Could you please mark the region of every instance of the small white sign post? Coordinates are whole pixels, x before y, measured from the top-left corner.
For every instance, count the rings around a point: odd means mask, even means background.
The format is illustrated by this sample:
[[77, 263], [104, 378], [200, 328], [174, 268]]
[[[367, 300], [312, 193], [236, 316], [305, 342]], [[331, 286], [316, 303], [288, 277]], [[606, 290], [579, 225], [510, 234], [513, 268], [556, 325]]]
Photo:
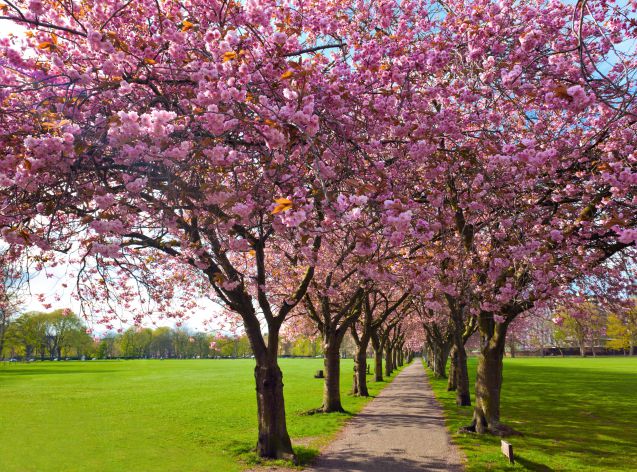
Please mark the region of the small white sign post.
[[501, 450], [505, 457], [506, 456], [509, 460], [509, 462], [513, 464], [514, 462], [513, 446], [509, 443], [503, 440], [501, 442]]

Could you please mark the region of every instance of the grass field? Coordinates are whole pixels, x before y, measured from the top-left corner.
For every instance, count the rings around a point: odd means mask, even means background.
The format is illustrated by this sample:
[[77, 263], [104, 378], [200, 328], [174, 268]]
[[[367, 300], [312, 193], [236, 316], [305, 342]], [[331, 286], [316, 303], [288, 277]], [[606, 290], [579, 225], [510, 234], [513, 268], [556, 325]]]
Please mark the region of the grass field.
[[[472, 407], [456, 408], [453, 392], [446, 392], [446, 380], [433, 380], [435, 393], [444, 406], [454, 440], [466, 453], [469, 463], [468, 471], [530, 470], [535, 471], [590, 471], [601, 472], [637, 470], [637, 358], [619, 358], [527, 358], [505, 359], [502, 399], [502, 421], [524, 434], [508, 439], [513, 445], [517, 461], [514, 466], [509, 466], [500, 451], [500, 442], [497, 438], [456, 433], [460, 427], [470, 423]], [[468, 360], [472, 387], [475, 379], [476, 358]]]
[[[191, 472], [202, 471], [229, 472], [241, 470], [254, 461], [253, 449], [257, 439], [256, 402], [252, 360], [135, 360], [18, 364], [0, 363], [0, 472], [159, 471]], [[306, 459], [317, 453], [317, 448], [326, 443], [347, 418], [348, 414], [310, 415], [300, 414], [321, 405], [323, 381], [312, 377], [316, 370], [322, 368], [322, 359], [282, 359], [288, 427], [299, 454]], [[349, 412], [358, 412], [367, 400], [346, 395], [351, 388], [353, 363], [345, 359], [342, 363], [342, 390], [344, 408]], [[370, 382], [371, 394], [375, 395], [387, 383]]]

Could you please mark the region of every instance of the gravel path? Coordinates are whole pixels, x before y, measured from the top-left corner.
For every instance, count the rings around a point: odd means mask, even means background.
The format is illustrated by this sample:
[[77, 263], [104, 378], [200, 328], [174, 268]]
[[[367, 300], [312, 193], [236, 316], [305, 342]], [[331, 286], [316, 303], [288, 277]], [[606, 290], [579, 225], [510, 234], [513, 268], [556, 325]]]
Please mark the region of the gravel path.
[[338, 471], [378, 472], [453, 471], [462, 472], [463, 457], [456, 446], [452, 444], [444, 425], [443, 414], [434, 397], [420, 359], [416, 359], [413, 363], [402, 371], [391, 384], [387, 387], [356, 416], [345, 427], [336, 440], [326, 448], [309, 471], [316, 472]]

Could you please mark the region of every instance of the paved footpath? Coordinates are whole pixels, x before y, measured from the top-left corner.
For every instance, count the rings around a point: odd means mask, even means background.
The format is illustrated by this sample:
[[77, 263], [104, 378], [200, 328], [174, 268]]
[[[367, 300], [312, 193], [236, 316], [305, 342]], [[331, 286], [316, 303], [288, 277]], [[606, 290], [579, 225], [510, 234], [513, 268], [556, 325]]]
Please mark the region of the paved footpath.
[[334, 442], [326, 448], [309, 471], [316, 472], [338, 471], [345, 472], [380, 472], [463, 471], [463, 459], [457, 447], [451, 443], [449, 435], [445, 429], [442, 411], [435, 399], [422, 365], [421, 359], [417, 358], [396, 377], [393, 382], [389, 385], [355, 417], [346, 426]]

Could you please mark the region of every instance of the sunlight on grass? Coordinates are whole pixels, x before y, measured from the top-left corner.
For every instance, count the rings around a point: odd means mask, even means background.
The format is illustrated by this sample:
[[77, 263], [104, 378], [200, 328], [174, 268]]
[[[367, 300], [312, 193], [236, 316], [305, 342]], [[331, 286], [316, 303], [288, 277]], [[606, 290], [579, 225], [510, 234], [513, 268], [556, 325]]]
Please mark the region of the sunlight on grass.
[[[523, 437], [512, 437], [507, 440], [514, 445], [516, 464], [511, 467], [500, 452], [500, 438], [457, 433], [459, 428], [470, 423], [472, 407], [459, 408], [455, 404], [454, 392], [446, 392], [446, 379], [436, 380], [429, 374], [436, 395], [443, 405], [454, 440], [466, 453], [469, 463], [468, 471], [530, 470], [535, 471], [637, 471], [637, 393], [637, 358], [518, 358], [505, 360], [502, 411], [502, 421], [523, 433]], [[476, 358], [470, 358], [469, 365], [472, 388], [475, 378]]]
[[[253, 451], [257, 436], [256, 403], [252, 360], [135, 360], [18, 364], [0, 363], [0, 472], [117, 471], [237, 471], [258, 461]], [[359, 411], [368, 400], [350, 396], [353, 364], [351, 360], [342, 360], [342, 387], [344, 408], [351, 413], [307, 416], [300, 413], [321, 405], [323, 381], [313, 378], [314, 371], [322, 367], [322, 359], [282, 359], [288, 428], [302, 463], [309, 462], [353, 413]], [[370, 393], [375, 396], [386, 383], [376, 384], [370, 379]]]

